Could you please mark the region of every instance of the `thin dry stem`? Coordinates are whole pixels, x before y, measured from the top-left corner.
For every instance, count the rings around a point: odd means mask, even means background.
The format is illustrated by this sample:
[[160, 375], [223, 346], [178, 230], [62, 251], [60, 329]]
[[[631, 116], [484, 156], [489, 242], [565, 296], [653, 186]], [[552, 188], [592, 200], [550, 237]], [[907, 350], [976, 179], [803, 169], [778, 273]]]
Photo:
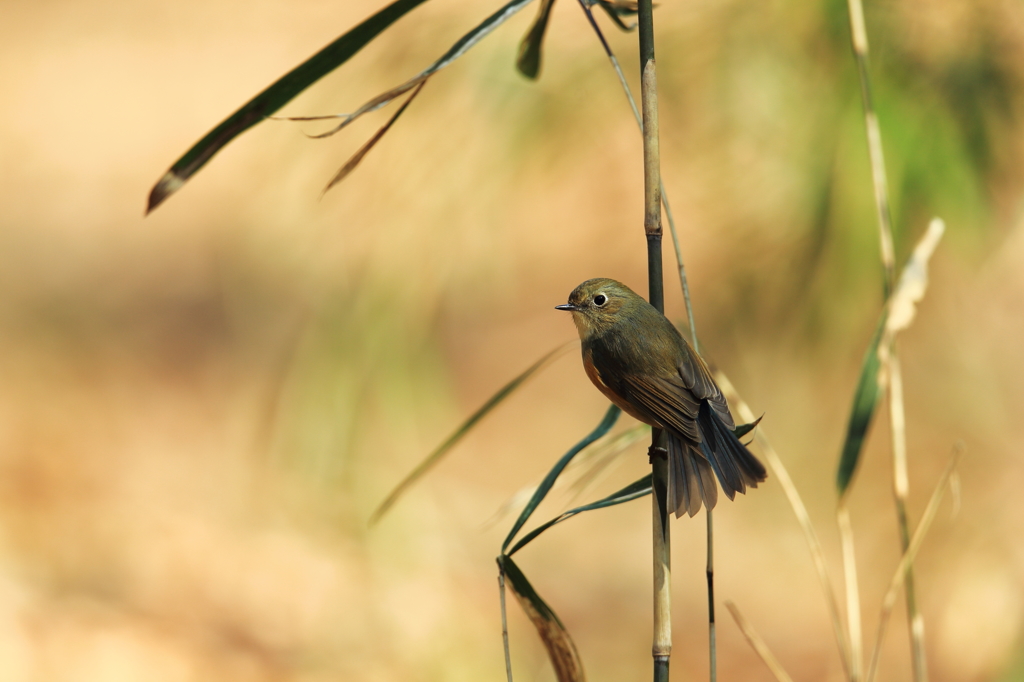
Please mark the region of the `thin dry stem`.
[[725, 605], [730, 612], [747, 641], [779, 682], [794, 682], [772, 653], [763, 640], [746, 620], [733, 602], [726, 600]]
[[504, 570], [499, 567], [499, 573], [498, 580], [499, 584], [500, 604], [502, 632], [507, 682], [513, 682], [513, 678], [511, 665], [509, 639], [507, 623], [506, 600], [506, 596]]
[[955, 447], [949, 463], [931, 495], [927, 506], [908, 546], [891, 580], [883, 601], [876, 638], [865, 682], [872, 682], [876, 672], [885, 630], [902, 586], [909, 574], [909, 570], [936, 515], [946, 488], [950, 485], [963, 450], [962, 444], [958, 443]]
[[[906, 554], [910, 543], [909, 521], [906, 508], [909, 491], [909, 481], [906, 436], [906, 432], [901, 365], [896, 349], [896, 338], [893, 339], [888, 361], [889, 403], [890, 409], [890, 429], [892, 441], [893, 463], [893, 490], [900, 536], [901, 550]], [[915, 681], [923, 681], [927, 679], [927, 663], [923, 644], [925, 624], [917, 605], [914, 574], [912, 568], [905, 575], [906, 589], [905, 596], [910, 630], [912, 666]]]
[[[803, 531], [829, 608], [833, 629], [846, 675], [850, 676], [850, 653], [849, 644], [843, 627], [837, 600], [828, 571], [821, 545], [802, 499], [788, 472], [768, 438], [763, 427], [759, 426], [755, 430], [755, 437], [775, 478], [778, 480]], [[715, 379], [731, 405], [735, 408], [742, 422], [753, 423], [757, 418], [747, 404], [739, 395], [725, 374], [719, 370], [715, 374]]]
[[845, 498], [839, 501], [837, 512], [837, 522], [841, 539], [847, 606], [847, 630], [849, 635], [851, 664], [850, 671], [850, 682], [859, 682], [862, 678], [863, 654], [863, 640], [856, 560], [852, 529], [849, 513]]

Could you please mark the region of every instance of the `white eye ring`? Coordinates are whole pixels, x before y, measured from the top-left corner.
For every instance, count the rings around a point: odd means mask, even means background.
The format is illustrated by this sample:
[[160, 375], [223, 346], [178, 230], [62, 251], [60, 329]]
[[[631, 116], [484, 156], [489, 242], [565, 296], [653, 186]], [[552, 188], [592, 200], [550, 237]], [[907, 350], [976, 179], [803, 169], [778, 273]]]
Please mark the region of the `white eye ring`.
[[603, 307], [608, 303], [608, 298], [603, 293], [599, 293], [594, 296], [593, 300], [595, 307]]

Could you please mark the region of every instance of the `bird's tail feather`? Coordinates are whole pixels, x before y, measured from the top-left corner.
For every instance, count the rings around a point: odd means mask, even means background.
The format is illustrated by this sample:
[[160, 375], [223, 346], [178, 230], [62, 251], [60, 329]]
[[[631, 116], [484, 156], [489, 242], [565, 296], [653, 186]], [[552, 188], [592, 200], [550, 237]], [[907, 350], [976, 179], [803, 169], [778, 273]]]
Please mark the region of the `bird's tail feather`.
[[679, 518], [684, 512], [693, 517], [703, 505], [710, 509], [714, 508], [717, 501], [716, 475], [727, 497], [732, 500], [737, 492], [745, 493], [747, 487], [757, 487], [757, 483], [765, 480], [767, 473], [765, 467], [740, 441], [704, 400], [699, 408], [698, 423], [703, 441], [696, 446], [686, 442], [674, 434], [668, 433], [670, 482], [669, 491], [670, 506]]
[[670, 484], [669, 489], [670, 509], [674, 510], [677, 517], [687, 512], [692, 518], [700, 509], [703, 504], [712, 509], [717, 501], [717, 488], [714, 471], [706, 457], [693, 447], [670, 433], [668, 439]]
[[763, 464], [750, 452], [712, 409], [706, 401], [699, 406], [698, 423], [702, 438], [701, 449], [714, 468], [724, 491], [730, 500], [734, 499], [736, 492], [745, 493], [747, 487], [757, 487], [758, 483], [766, 479], [767, 473]]

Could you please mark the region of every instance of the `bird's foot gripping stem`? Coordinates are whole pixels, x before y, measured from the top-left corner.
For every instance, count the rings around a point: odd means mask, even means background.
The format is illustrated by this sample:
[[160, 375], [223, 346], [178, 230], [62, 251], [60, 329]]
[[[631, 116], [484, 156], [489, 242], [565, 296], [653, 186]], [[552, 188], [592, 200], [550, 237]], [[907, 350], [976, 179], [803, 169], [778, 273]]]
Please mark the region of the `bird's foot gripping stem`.
[[649, 458], [649, 462], [653, 464], [655, 458], [663, 458], [667, 459], [668, 455], [668, 451], [666, 448], [652, 444], [649, 448], [648, 453]]

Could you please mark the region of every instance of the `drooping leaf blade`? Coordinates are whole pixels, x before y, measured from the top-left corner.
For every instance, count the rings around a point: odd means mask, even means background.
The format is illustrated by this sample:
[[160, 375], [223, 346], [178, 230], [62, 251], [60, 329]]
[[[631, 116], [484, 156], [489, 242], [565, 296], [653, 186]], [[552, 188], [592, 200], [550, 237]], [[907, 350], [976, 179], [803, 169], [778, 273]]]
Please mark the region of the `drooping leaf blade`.
[[562, 623], [555, 613], [538, 594], [512, 559], [501, 555], [498, 559], [499, 568], [507, 578], [513, 593], [536, 629], [547, 650], [559, 682], [583, 682], [584, 678], [582, 663], [573, 641]]
[[642, 478], [606, 497], [592, 503], [569, 510], [535, 529], [526, 535], [507, 552], [507, 557], [512, 555], [549, 528], [580, 513], [622, 504], [645, 496], [650, 494], [652, 475], [648, 474]]
[[213, 129], [177, 160], [152, 189], [148, 200], [147, 213], [151, 212], [168, 197], [179, 189], [222, 148], [239, 135], [282, 107], [315, 82], [345, 62], [403, 16], [427, 0], [396, 0], [341, 36], [261, 92]]
[[541, 0], [537, 16], [527, 33], [522, 40], [520, 44], [516, 62], [517, 69], [527, 78], [536, 79], [539, 73], [542, 59], [542, 43], [549, 22], [551, 10], [555, 0]]
[[576, 455], [590, 444], [602, 437], [612, 428], [621, 413], [618, 407], [611, 405], [598, 426], [563, 455], [545, 477], [518, 518], [502, 545], [502, 552], [504, 553], [515, 536], [550, 490], [563, 470]]
[[481, 420], [533, 375], [569, 347], [567, 342], [549, 352], [500, 389], [469, 417], [442, 443], [419, 464], [394, 488], [370, 517], [369, 524], [373, 525], [387, 512], [407, 489], [434, 466]]

